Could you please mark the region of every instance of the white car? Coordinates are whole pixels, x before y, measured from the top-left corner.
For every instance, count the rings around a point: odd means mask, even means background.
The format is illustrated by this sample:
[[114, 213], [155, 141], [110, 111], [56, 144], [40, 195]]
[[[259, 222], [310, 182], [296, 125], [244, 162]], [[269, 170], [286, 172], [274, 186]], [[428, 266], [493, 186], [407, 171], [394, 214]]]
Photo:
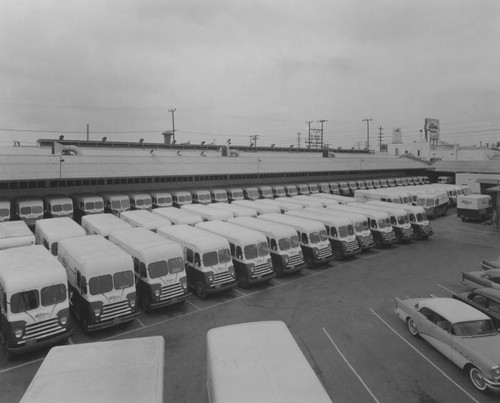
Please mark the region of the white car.
[[468, 372], [471, 381], [475, 388], [481, 391], [488, 389], [500, 391], [500, 337], [491, 320], [488, 316], [476, 309], [460, 301], [450, 298], [427, 298], [403, 299], [395, 298], [394, 313], [406, 323], [409, 331], [414, 336], [419, 336], [430, 344], [459, 367]]

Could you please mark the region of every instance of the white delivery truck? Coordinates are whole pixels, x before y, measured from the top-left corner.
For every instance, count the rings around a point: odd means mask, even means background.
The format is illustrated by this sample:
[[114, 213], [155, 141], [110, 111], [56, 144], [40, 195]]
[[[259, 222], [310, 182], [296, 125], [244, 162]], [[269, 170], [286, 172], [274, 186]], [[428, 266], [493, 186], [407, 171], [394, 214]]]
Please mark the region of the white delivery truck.
[[232, 289], [236, 283], [236, 278], [228, 241], [224, 238], [201, 229], [184, 224], [181, 224], [172, 226], [159, 228], [156, 233], [180, 244], [183, 250], [187, 277], [189, 287], [195, 290], [199, 298], [204, 299], [211, 293], [218, 293], [228, 291]]
[[3, 222], [0, 222], [0, 249], [6, 249], [14, 247], [34, 245], [35, 243], [35, 237], [33, 233], [29, 228], [27, 224], [23, 221], [7, 221]]
[[241, 288], [246, 288], [250, 285], [268, 282], [276, 276], [274, 271], [266, 237], [263, 233], [231, 223], [219, 221], [198, 223], [195, 228], [200, 228], [214, 234], [224, 237], [229, 243], [233, 263], [238, 284]]
[[171, 223], [175, 225], [182, 224], [193, 225], [204, 220], [199, 216], [182, 209], [175, 207], [166, 207], [164, 208], [157, 208], [152, 211], [152, 213], [161, 217], [168, 219]]
[[104, 213], [110, 213], [116, 216], [120, 217], [122, 212], [130, 210], [130, 199], [128, 195], [123, 193], [108, 192], [102, 193], [99, 195], [103, 198], [104, 204]]
[[361, 249], [354, 231], [354, 227], [351, 221], [348, 217], [342, 217], [315, 211], [304, 210], [286, 212], [286, 215], [319, 222], [324, 225], [329, 240], [335, 257], [337, 259], [342, 260], [349, 256], [353, 256], [361, 252]]
[[11, 204], [10, 200], [2, 198], [0, 198], [0, 222], [9, 221], [11, 218]]
[[120, 219], [128, 223], [133, 227], [141, 227], [154, 232], [160, 227], [171, 225], [171, 222], [166, 217], [162, 217], [150, 211], [146, 210], [132, 210], [124, 212], [120, 215]]
[[152, 336], [139, 338], [99, 342], [84, 343], [52, 348], [46, 356], [21, 400], [22, 403], [58, 402], [73, 403], [82, 402], [163, 403], [165, 347], [165, 342], [163, 336]]
[[277, 213], [259, 215], [259, 219], [292, 227], [296, 230], [307, 266], [312, 267], [319, 264], [326, 263], [333, 259], [333, 253], [324, 225], [319, 222], [302, 218], [294, 217]]
[[40, 198], [27, 196], [15, 198], [12, 202], [11, 212], [13, 220], [21, 220], [25, 222], [30, 227], [34, 227], [36, 221], [43, 218], [43, 200]]
[[234, 217], [257, 217], [257, 212], [253, 209], [240, 206], [233, 204], [226, 203], [220, 202], [222, 203], [215, 203], [211, 205], [211, 207], [222, 210], [230, 212], [233, 216]]
[[42, 197], [44, 208], [44, 218], [63, 217], [68, 217], [73, 218], [73, 203], [72, 199], [68, 196], [62, 195], [47, 195]]
[[214, 203], [228, 203], [228, 195], [226, 190], [224, 189], [212, 189], [210, 190], [211, 198], [211, 202]]
[[182, 302], [190, 295], [188, 289], [182, 248], [179, 244], [146, 229], [138, 227], [114, 232], [110, 236], [109, 240], [133, 257], [136, 280], [136, 287], [137, 295], [143, 309], [147, 311]]
[[149, 191], [149, 195], [151, 196], [152, 206], [153, 209], [163, 207], [172, 207], [173, 205], [172, 197], [171, 192], [158, 190], [159, 191]]
[[58, 258], [66, 270], [68, 280], [71, 310], [81, 323], [85, 332], [110, 327], [131, 321], [140, 314], [136, 305], [136, 295], [133, 260], [131, 256], [115, 245], [99, 235], [88, 235], [83, 237], [64, 239], [59, 242], [58, 253]]
[[277, 277], [281, 277], [285, 274], [297, 272], [306, 267], [303, 254], [297, 234], [294, 228], [288, 226], [262, 220], [251, 217], [238, 217], [227, 221], [235, 224], [261, 232], [266, 236], [269, 247], [273, 265]]
[[191, 193], [187, 191], [174, 191], [176, 192], [172, 192], [172, 203], [174, 207], [179, 207], [183, 205], [190, 204], [192, 204], [193, 200], [192, 199]]
[[237, 324], [210, 329], [207, 334], [207, 384], [209, 403], [260, 402], [293, 403], [332, 403], [331, 399], [284, 322], [280, 321], [263, 321]]
[[108, 239], [111, 233], [118, 230], [127, 229], [132, 227], [130, 224], [110, 213], [102, 213], [98, 214], [86, 215], [82, 217], [81, 224], [85, 231], [89, 235], [100, 235]]
[[57, 256], [58, 242], [63, 239], [75, 237], [81, 237], [86, 235], [85, 230], [73, 220], [68, 217], [62, 217], [58, 218], [50, 218], [37, 221], [35, 227], [35, 240], [36, 244], [42, 245], [52, 253], [52, 255]]
[[59, 343], [68, 339], [72, 332], [68, 297], [66, 272], [59, 262], [41, 245], [32, 245], [0, 251], [0, 317], [0, 337], [7, 357], [17, 353], [27, 352]]
[[256, 200], [256, 203], [267, 204], [273, 205], [278, 207], [281, 213], [284, 213], [288, 211], [295, 210], [299, 210], [303, 209], [302, 205], [295, 203], [287, 202], [288, 197], [278, 197], [275, 199], [262, 199]]
[[462, 221], [473, 220], [479, 221], [483, 221], [492, 217], [493, 213], [493, 209], [492, 200], [491, 196], [487, 195], [477, 194], [472, 194], [468, 195], [461, 195], [457, 197], [457, 217], [462, 219]]
[[152, 210], [152, 200], [151, 196], [147, 193], [143, 192], [130, 192], [126, 194], [129, 196], [130, 202], [130, 206], [132, 210]]
[[82, 194], [76, 194], [72, 196], [73, 204], [74, 211], [73, 216], [76, 222], [80, 224], [83, 216], [87, 215], [104, 213], [104, 202], [103, 197], [95, 194], [80, 193]]
[[232, 204], [249, 208], [254, 209], [258, 215], [269, 213], [278, 213], [281, 211], [278, 206], [267, 203], [257, 202], [257, 200], [239, 200], [231, 202]]
[[182, 206], [181, 210], [187, 211], [193, 214], [197, 215], [201, 217], [203, 221], [224, 221], [230, 218], [233, 218], [233, 214], [229, 211], [225, 211], [215, 208], [211, 208], [209, 204], [205, 205], [206, 204], [193, 204], [191, 205]]

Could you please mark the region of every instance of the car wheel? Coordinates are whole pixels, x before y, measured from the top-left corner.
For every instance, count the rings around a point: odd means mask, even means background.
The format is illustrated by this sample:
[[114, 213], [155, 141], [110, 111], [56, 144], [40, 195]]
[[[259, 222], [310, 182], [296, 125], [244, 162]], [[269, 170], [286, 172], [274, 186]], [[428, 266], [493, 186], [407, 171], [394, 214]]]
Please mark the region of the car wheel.
[[407, 321], [407, 323], [408, 329], [411, 335], [415, 337], [418, 336], [418, 330], [416, 325], [412, 318], [409, 318]]
[[203, 282], [198, 282], [196, 285], [196, 293], [200, 299], [204, 300], [207, 296], [207, 290], [205, 284], [201, 283]]
[[469, 376], [474, 387], [480, 391], [485, 391], [487, 387], [485, 382], [483, 373], [476, 367], [472, 366], [469, 369]]

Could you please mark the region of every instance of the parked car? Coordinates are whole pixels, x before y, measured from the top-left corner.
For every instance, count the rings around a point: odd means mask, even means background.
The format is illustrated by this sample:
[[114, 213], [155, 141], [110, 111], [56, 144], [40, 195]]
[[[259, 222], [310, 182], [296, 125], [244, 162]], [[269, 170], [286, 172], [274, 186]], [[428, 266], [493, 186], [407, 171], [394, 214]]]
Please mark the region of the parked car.
[[472, 288], [477, 288], [488, 287], [493, 288], [500, 289], [500, 269], [492, 269], [488, 270], [483, 270], [468, 272], [462, 272], [462, 282], [466, 285]]
[[469, 291], [455, 294], [452, 297], [468, 304], [479, 310], [489, 316], [492, 320], [496, 328], [500, 330], [500, 290], [492, 288], [480, 288], [473, 291]]
[[500, 337], [491, 319], [486, 315], [473, 307], [453, 298], [425, 298], [403, 299], [395, 298], [394, 313], [406, 324], [411, 335], [419, 336], [430, 344], [460, 368], [467, 372], [474, 387], [482, 392], [487, 389], [500, 390], [500, 348], [499, 350]]
[[481, 263], [481, 269], [484, 270], [496, 269], [500, 269], [500, 257], [495, 260], [483, 260]]

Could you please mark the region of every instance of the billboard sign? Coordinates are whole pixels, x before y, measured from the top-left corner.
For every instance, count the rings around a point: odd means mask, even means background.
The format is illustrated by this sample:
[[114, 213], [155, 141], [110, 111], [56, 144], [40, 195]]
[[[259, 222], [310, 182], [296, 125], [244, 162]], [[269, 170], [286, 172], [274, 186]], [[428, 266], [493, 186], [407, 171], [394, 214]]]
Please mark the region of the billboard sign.
[[439, 139], [440, 126], [439, 121], [438, 119], [426, 118], [425, 121], [425, 136], [426, 140], [429, 139]]

